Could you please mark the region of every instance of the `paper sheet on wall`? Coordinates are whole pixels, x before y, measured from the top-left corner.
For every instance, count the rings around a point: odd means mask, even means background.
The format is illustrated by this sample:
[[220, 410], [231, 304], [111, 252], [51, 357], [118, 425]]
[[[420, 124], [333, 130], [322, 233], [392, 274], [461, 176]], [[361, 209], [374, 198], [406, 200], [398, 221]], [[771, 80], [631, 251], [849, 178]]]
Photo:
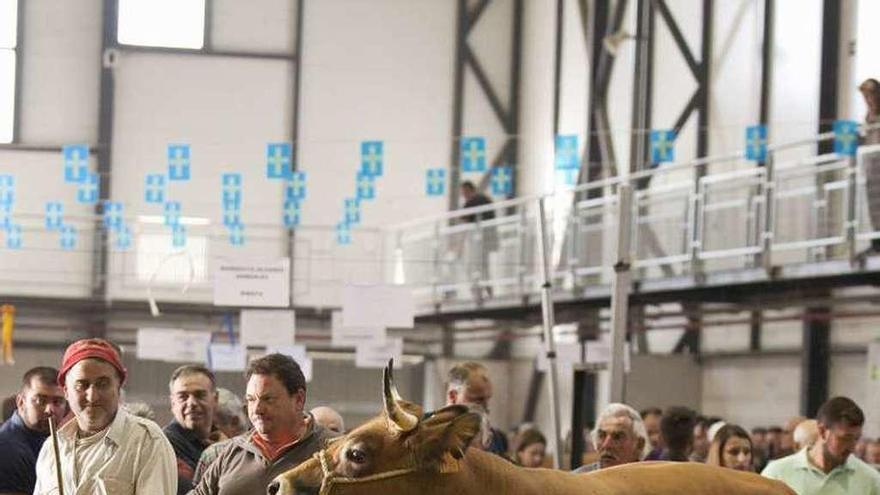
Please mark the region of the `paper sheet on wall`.
[[178, 363], [207, 363], [207, 351], [211, 336], [211, 332], [193, 331], [188, 331], [180, 329], [154, 328], [140, 328], [137, 333], [137, 348], [136, 355], [139, 360], [155, 360]]
[[358, 284], [345, 286], [343, 290], [343, 299], [342, 322], [345, 327], [413, 328], [415, 309], [412, 288], [401, 285], [383, 285], [377, 284], [365, 285]]
[[247, 362], [246, 348], [240, 344], [214, 343], [209, 345], [209, 361], [211, 369], [215, 371], [242, 371], [245, 369]]
[[221, 306], [262, 307], [289, 307], [290, 279], [290, 258], [275, 259], [217, 258], [214, 260], [213, 281], [213, 287], [214, 305]]
[[387, 338], [385, 343], [380, 345], [372, 344], [362, 345], [356, 348], [355, 357], [355, 364], [357, 368], [384, 368], [388, 363], [389, 359], [394, 359], [395, 364], [402, 363], [403, 353], [403, 338]]
[[383, 327], [370, 327], [366, 326], [356, 327], [347, 327], [343, 325], [342, 311], [334, 311], [331, 315], [331, 346], [335, 348], [342, 347], [358, 347], [362, 345], [384, 345], [387, 340], [387, 330]]
[[[370, 333], [360, 333], [358, 329], [346, 329], [332, 335], [331, 342], [331, 347], [338, 348], [348, 348], [353, 347], [357, 348], [366, 345], [381, 346], [386, 344], [388, 339], [385, 329], [370, 329]], [[349, 333], [350, 330], [354, 330], [354, 332]]]
[[241, 310], [241, 342], [246, 345], [253, 346], [288, 346], [293, 345], [295, 338], [295, 312], [291, 310]]
[[311, 382], [312, 378], [313, 360], [308, 357], [305, 345], [288, 345], [284, 346], [267, 347], [266, 354], [277, 353], [287, 355], [294, 359], [300, 367], [307, 382]]
[[[581, 356], [581, 345], [577, 343], [556, 343], [557, 366], [561, 368], [572, 369], [574, 366], [582, 363]], [[537, 369], [546, 372], [549, 368], [549, 361], [546, 357], [545, 351], [542, 347], [537, 358]]]

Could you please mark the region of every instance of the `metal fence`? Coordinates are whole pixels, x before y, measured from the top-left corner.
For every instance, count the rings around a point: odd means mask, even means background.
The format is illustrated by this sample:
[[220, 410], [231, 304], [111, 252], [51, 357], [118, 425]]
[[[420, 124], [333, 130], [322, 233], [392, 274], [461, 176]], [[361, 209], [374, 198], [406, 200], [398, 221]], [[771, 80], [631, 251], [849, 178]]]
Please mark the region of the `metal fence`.
[[[542, 196], [549, 209], [547, 223], [553, 227], [549, 241], [554, 262], [553, 283], [557, 291], [576, 291], [610, 284], [617, 255], [615, 234], [621, 214], [617, 191], [623, 183], [632, 187], [631, 217], [633, 280], [648, 280], [666, 277], [697, 276], [710, 272], [762, 268], [769, 271], [775, 266], [846, 259], [855, 264], [872, 239], [880, 239], [880, 226], [871, 222], [871, 204], [880, 221], [880, 145], [862, 146], [856, 156], [816, 153], [818, 143], [834, 139], [831, 132], [812, 139], [768, 147], [768, 158], [762, 165], [738, 155], [704, 158], [687, 163], [662, 166], [624, 177], [615, 177]], [[540, 294], [537, 206], [541, 196], [531, 196], [388, 227], [385, 245], [393, 250], [393, 281], [413, 286], [420, 311], [511, 301]], [[876, 161], [878, 170], [872, 180], [872, 167]]]

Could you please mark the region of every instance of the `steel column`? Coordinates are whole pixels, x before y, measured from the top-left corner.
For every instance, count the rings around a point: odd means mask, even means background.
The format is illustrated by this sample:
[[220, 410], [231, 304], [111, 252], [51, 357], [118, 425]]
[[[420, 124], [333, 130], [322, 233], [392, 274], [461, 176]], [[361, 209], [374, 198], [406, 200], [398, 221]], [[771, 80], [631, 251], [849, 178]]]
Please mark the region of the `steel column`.
[[800, 412], [807, 417], [814, 417], [819, 407], [828, 397], [830, 345], [831, 311], [829, 307], [813, 307], [807, 309], [803, 326], [803, 348], [801, 359]]
[[[305, 0], [297, 0], [297, 12], [295, 22], [296, 34], [294, 44], [294, 52], [295, 62], [292, 67], [294, 74], [292, 93], [291, 140], [291, 155], [290, 166], [292, 171], [297, 171], [300, 153], [299, 132], [299, 116], [301, 85], [303, 36], [304, 22], [304, 10]], [[290, 260], [290, 292], [289, 296], [290, 306], [294, 308], [296, 295], [295, 286], [296, 273], [295, 254], [295, 229], [289, 229], [287, 239], [287, 255]]]
[[482, 0], [469, 10], [466, 0], [459, 0], [457, 7], [456, 46], [453, 80], [453, 111], [450, 161], [449, 172], [449, 210], [459, 209], [459, 187], [461, 182], [460, 159], [460, 140], [462, 136], [464, 117], [464, 82], [466, 69], [470, 67], [478, 84], [506, 134], [506, 140], [492, 161], [489, 169], [476, 185], [479, 190], [484, 190], [489, 183], [492, 169], [502, 164], [512, 165], [511, 172], [512, 187], [511, 198], [518, 190], [518, 150], [517, 143], [519, 132], [519, 111], [523, 9], [523, 0], [514, 0], [513, 7], [510, 72], [510, 93], [506, 108], [492, 84], [475, 53], [468, 43], [468, 36], [492, 0]]
[[[837, 118], [838, 104], [839, 97], [838, 92], [839, 68], [840, 64], [839, 53], [841, 30], [841, 3], [837, 0], [823, 0], [823, 21], [820, 88], [819, 101], [819, 133], [832, 131], [832, 123]], [[829, 140], [819, 141], [817, 153], [822, 154], [833, 152], [833, 142]]]
[[[107, 301], [109, 295], [107, 277], [108, 273], [109, 237], [103, 226], [101, 218], [106, 201], [112, 198], [111, 184], [114, 105], [114, 54], [112, 50], [117, 46], [118, 0], [103, 0], [103, 32], [102, 41], [98, 131], [98, 142], [96, 153], [97, 173], [99, 177], [99, 200], [95, 205], [93, 269], [92, 278], [92, 298]], [[95, 332], [102, 332], [101, 328], [95, 328]]]
[[12, 143], [19, 143], [21, 139], [21, 125], [22, 88], [23, 50], [24, 33], [26, 17], [24, 12], [25, 4], [25, 0], [17, 0], [16, 41], [16, 46], [14, 50], [15, 58], [15, 65], [13, 107], [13, 114]]

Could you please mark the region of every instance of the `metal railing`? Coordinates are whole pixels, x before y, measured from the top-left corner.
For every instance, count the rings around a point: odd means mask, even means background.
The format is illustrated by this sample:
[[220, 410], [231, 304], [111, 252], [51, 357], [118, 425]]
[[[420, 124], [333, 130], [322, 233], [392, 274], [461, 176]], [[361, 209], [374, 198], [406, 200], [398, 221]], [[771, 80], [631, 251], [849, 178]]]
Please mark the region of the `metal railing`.
[[[836, 260], [855, 262], [873, 239], [880, 238], [880, 225], [872, 225], [869, 212], [872, 203], [880, 220], [880, 145], [861, 146], [855, 156], [816, 153], [818, 143], [835, 139], [832, 132], [809, 139], [768, 147], [768, 157], [763, 167], [738, 155], [702, 158], [691, 162], [658, 167], [623, 177], [614, 177], [541, 196], [529, 196], [386, 227], [384, 245], [393, 252], [389, 269], [395, 283], [412, 285], [420, 311], [489, 304], [501, 300], [515, 301], [540, 294], [537, 210], [542, 197], [548, 206], [548, 224], [554, 227], [548, 241], [554, 259], [553, 284], [557, 291], [581, 292], [592, 286], [608, 286], [612, 280], [619, 212], [618, 189], [623, 183], [632, 187], [631, 218], [633, 280], [645, 280], [684, 276], [698, 277], [709, 272], [762, 268], [769, 272], [778, 265]], [[877, 164], [877, 197], [869, 197], [870, 166]]]

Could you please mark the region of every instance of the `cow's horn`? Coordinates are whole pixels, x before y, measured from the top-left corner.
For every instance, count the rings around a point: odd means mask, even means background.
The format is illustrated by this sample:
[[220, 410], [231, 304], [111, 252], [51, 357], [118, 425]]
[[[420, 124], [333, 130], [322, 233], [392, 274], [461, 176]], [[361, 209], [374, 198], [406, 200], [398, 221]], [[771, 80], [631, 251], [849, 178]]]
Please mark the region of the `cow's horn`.
[[399, 404], [400, 396], [393, 382], [393, 359], [391, 359], [384, 371], [384, 405], [386, 414], [391, 423], [398, 429], [403, 432], [409, 432], [416, 428], [418, 421], [418, 417], [404, 410]]

